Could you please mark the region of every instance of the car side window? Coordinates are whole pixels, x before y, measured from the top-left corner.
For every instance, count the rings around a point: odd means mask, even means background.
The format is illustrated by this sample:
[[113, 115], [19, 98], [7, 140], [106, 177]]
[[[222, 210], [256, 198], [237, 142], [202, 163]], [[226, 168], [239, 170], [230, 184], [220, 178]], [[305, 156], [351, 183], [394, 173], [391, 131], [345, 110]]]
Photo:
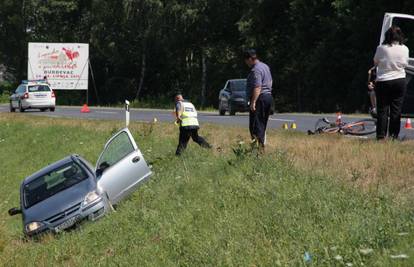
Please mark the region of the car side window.
[[50, 92], [50, 88], [48, 86], [42, 85], [36, 85], [34, 86], [29, 86], [29, 92]]
[[100, 166], [104, 163], [109, 167], [114, 165], [125, 157], [131, 153], [135, 151], [135, 149], [133, 145], [127, 132], [122, 132], [119, 134], [113, 139], [111, 141], [107, 146], [102, 155], [98, 163], [98, 166]]
[[225, 91], [230, 92], [230, 82], [227, 82], [225, 86]]
[[392, 24], [401, 28], [405, 35], [405, 45], [411, 49], [409, 51], [410, 53], [409, 57], [412, 58], [414, 57], [414, 53], [413, 49], [414, 45], [414, 39], [413, 41], [414, 34], [413, 29], [414, 31], [414, 20], [410, 18], [398, 17], [398, 16], [393, 18]]
[[233, 82], [228, 84], [230, 85], [228, 87], [230, 88], [228, 90], [232, 92], [233, 90], [234, 92], [234, 86]]
[[22, 85], [18, 86], [18, 87], [15, 92], [17, 94], [21, 93], [22, 91]]

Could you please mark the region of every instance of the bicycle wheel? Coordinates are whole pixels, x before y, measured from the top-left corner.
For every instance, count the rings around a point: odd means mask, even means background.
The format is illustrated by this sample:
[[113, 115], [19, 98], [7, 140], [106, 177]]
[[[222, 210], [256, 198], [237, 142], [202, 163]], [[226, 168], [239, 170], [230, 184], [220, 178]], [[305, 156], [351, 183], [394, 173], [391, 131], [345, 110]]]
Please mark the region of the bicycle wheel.
[[315, 127], [315, 133], [320, 133], [318, 134], [325, 133], [337, 133], [340, 131], [340, 127], [339, 127], [334, 124], [330, 123], [325, 119], [320, 119], [316, 122]]
[[377, 121], [374, 119], [365, 119], [355, 122], [353, 122], [346, 124], [343, 128], [344, 133], [347, 134], [351, 135], [360, 136], [370, 135], [376, 133], [376, 125]]

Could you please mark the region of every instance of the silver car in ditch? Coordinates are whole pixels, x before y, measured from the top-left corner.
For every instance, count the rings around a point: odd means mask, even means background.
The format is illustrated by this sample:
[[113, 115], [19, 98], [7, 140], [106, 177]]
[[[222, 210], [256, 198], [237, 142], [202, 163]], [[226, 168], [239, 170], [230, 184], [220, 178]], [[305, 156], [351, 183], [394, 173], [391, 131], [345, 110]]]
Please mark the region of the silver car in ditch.
[[132, 135], [128, 129], [123, 129], [112, 137], [106, 144], [102, 153], [99, 158], [95, 169], [89, 162], [77, 155], [71, 155], [43, 169], [28, 177], [22, 182], [20, 190], [20, 207], [9, 209], [10, 216], [22, 214], [24, 234], [30, 237], [46, 232], [58, 232], [70, 228], [84, 220], [95, 220], [101, 217], [120, 201], [135, 191], [140, 184], [152, 175], [152, 173], [136, 143]]

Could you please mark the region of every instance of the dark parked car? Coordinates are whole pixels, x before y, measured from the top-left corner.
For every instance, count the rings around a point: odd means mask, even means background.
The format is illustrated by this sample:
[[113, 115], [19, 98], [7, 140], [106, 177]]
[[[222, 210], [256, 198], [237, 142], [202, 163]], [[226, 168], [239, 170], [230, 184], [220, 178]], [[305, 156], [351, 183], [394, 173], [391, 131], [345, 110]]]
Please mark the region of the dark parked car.
[[233, 80], [228, 80], [223, 88], [220, 92], [219, 97], [219, 114], [223, 116], [227, 111], [232, 116], [236, 114], [236, 112], [245, 112], [249, 110], [249, 101], [247, 98], [247, 83], [246, 79], [235, 79]]
[[95, 220], [101, 217], [121, 200], [129, 195], [146, 179], [150, 177], [152, 173], [136, 144], [129, 130], [125, 128], [112, 137], [107, 143], [99, 159], [95, 168], [83, 158], [77, 155], [72, 155], [45, 168], [28, 177], [22, 182], [20, 190], [20, 207], [9, 209], [10, 216], [22, 214], [24, 234], [30, 237], [46, 232], [59, 232], [71, 227], [84, 220]]

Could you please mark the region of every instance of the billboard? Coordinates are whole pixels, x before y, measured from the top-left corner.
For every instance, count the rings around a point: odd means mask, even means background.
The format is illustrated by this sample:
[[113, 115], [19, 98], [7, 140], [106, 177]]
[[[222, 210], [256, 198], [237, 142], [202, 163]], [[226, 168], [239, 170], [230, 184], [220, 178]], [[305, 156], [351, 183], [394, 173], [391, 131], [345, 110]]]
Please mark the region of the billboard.
[[73, 43], [28, 43], [28, 80], [37, 80], [42, 79], [46, 76], [50, 84], [52, 89], [57, 90], [61, 89], [72, 90], [88, 90], [88, 80], [89, 44]]

